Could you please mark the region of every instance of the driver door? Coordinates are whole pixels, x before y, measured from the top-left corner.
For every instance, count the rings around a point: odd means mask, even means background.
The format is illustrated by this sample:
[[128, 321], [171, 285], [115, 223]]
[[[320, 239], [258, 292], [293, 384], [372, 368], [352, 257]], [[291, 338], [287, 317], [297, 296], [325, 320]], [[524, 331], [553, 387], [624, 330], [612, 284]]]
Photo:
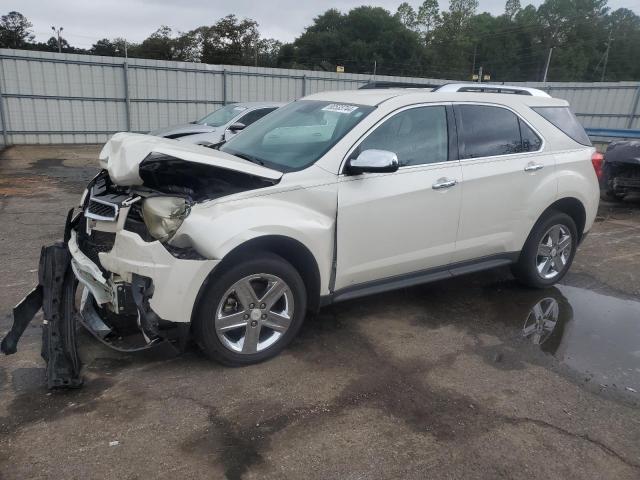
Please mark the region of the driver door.
[[413, 106], [392, 114], [381, 122], [357, 145], [350, 158], [367, 149], [387, 150], [397, 154], [400, 169], [392, 173], [366, 173], [358, 175], [341, 175], [338, 194], [336, 290], [443, 267], [443, 276], [447, 275], [446, 267], [451, 261], [454, 252], [461, 205], [461, 167], [457, 157], [457, 151], [455, 131], [451, 109], [444, 105]]

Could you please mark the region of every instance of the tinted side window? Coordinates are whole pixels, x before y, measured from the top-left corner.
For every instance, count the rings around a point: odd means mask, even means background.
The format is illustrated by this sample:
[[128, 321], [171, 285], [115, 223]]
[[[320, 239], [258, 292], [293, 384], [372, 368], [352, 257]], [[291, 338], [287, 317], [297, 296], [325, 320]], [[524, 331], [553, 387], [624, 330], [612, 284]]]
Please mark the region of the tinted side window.
[[459, 119], [462, 129], [462, 142], [464, 146], [461, 153], [461, 158], [473, 158], [517, 153], [522, 150], [522, 145], [520, 132], [519, 119], [513, 112], [503, 108], [489, 106], [471, 105], [457, 105], [456, 110], [456, 115]]
[[250, 112], [245, 115], [238, 120], [238, 122], [248, 126], [255, 122], [277, 108], [265, 108], [263, 109], [257, 109]]
[[522, 151], [536, 151], [540, 149], [542, 144], [542, 140], [537, 135], [526, 123], [519, 119], [520, 128], [522, 141]]
[[584, 129], [577, 119], [568, 107], [533, 107], [532, 109], [542, 116], [551, 123], [575, 141], [586, 146], [591, 146], [592, 144]]
[[399, 113], [388, 119], [374, 130], [360, 145], [357, 152], [369, 149], [377, 149], [391, 151], [396, 153], [400, 166], [415, 165], [448, 161], [448, 138], [446, 108], [442, 106], [412, 108]]

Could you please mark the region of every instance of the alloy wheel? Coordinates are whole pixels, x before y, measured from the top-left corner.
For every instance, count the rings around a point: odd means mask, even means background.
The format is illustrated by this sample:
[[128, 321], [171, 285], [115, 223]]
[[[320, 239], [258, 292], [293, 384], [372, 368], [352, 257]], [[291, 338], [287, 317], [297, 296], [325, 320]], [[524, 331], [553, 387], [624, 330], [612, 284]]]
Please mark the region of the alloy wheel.
[[290, 326], [293, 318], [295, 305], [292, 291], [284, 280], [274, 275], [261, 273], [245, 277], [236, 282], [225, 292], [216, 310], [215, 323], [215, 329], [219, 339], [225, 347], [234, 352], [242, 354], [252, 354], [260, 352], [274, 345], [286, 332]]
[[571, 234], [568, 228], [564, 225], [559, 224], [551, 227], [547, 231], [542, 237], [538, 247], [536, 261], [536, 267], [539, 275], [544, 279], [552, 279], [559, 275], [565, 268], [571, 256], [572, 240]]

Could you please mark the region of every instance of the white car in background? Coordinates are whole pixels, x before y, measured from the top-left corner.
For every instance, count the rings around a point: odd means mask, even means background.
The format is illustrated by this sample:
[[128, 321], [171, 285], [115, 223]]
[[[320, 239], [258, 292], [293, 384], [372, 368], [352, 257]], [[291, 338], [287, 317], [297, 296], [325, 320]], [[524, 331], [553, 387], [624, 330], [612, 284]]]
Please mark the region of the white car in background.
[[170, 338], [171, 332], [190, 332], [207, 355], [227, 364], [240, 365], [262, 361], [277, 354], [294, 338], [307, 314], [332, 303], [501, 266], [510, 266], [518, 281], [541, 289], [561, 280], [569, 269], [579, 244], [593, 225], [600, 197], [591, 142], [565, 102], [538, 90], [517, 87], [462, 84], [435, 89], [362, 90], [318, 93], [287, 104], [215, 150], [130, 132], [115, 134], [100, 153], [101, 173], [90, 183], [81, 201], [80, 214], [68, 214], [66, 237], [71, 266], [84, 294], [79, 319], [103, 341], [119, 341], [123, 324], [139, 333], [147, 346]]
[[177, 139], [185, 142], [209, 146], [215, 145], [230, 139], [240, 131], [285, 104], [278, 102], [245, 102], [229, 104], [192, 123], [177, 125], [156, 130], [149, 132], [150, 135], [173, 139]]

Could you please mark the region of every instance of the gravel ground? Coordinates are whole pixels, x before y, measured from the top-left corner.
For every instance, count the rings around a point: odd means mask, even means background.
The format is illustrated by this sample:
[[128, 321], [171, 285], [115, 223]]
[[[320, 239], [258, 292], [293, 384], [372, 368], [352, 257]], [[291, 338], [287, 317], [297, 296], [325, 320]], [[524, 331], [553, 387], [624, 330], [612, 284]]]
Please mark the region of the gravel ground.
[[[23, 337], [18, 354], [0, 359], [0, 478], [228, 478], [353, 479], [384, 478], [640, 478], [640, 459], [640, 203], [633, 200], [620, 205], [606, 204], [562, 285], [540, 292], [517, 287], [507, 270], [474, 275], [336, 305], [306, 322], [298, 339], [280, 357], [256, 366], [233, 369], [209, 362], [194, 349], [178, 356], [163, 349], [129, 356], [110, 351], [83, 333], [79, 338], [86, 383], [80, 391], [48, 392], [45, 388], [39, 324], [35, 320]], [[76, 203], [84, 186], [96, 171], [98, 146], [34, 146], [9, 148], [0, 157], [0, 256], [1, 262], [0, 333], [9, 329], [11, 307], [34, 285], [40, 246], [60, 238], [66, 210]], [[529, 315], [535, 305], [552, 298], [559, 305], [559, 318], [549, 333], [530, 333]]]

